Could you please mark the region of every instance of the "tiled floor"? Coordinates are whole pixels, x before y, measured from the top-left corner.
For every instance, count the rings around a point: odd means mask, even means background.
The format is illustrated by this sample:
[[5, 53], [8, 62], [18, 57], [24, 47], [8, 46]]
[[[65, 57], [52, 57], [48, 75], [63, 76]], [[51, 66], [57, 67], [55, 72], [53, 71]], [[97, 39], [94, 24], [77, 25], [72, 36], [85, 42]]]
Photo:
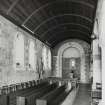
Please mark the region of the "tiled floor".
[[73, 105], [90, 105], [90, 92], [89, 89], [90, 91], [90, 86], [86, 84], [80, 84], [79, 90]]

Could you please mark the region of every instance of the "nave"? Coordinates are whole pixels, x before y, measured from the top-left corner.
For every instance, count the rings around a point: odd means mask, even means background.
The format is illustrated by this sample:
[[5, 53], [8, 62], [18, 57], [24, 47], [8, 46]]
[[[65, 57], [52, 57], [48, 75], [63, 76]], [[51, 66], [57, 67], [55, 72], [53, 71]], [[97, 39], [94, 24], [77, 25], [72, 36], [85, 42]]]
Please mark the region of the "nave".
[[[2, 96], [0, 96], [0, 105], [67, 105], [67, 103], [64, 99], [69, 100], [67, 99], [66, 98], [68, 97], [73, 99], [68, 102], [72, 104], [72, 102], [75, 98], [74, 94], [76, 95], [77, 89], [78, 91], [79, 86], [76, 82], [76, 80], [74, 85], [74, 80], [71, 86], [69, 85], [68, 87], [68, 81], [70, 85], [70, 81], [66, 80], [62, 80], [62, 81], [58, 79], [53, 80], [48, 78], [48, 79], [36, 81], [29, 81], [28, 83], [24, 83], [15, 85], [11, 85], [10, 87], [4, 87], [4, 90], [2, 90]], [[73, 96], [74, 98], [72, 98]]]
[[[91, 105], [92, 98], [91, 97], [91, 85], [89, 84], [81, 84], [77, 82], [79, 81], [70, 80], [66, 79], [56, 78], [52, 77], [54, 78], [47, 78], [42, 80], [25, 82], [24, 83], [11, 85], [8, 87], [3, 87], [2, 91], [1, 92], [2, 95], [0, 97], [0, 105]], [[101, 96], [98, 95], [99, 99], [100, 99]]]
[[104, 77], [105, 63], [105, 0], [0, 0], [0, 105], [100, 105], [105, 104], [105, 81]]

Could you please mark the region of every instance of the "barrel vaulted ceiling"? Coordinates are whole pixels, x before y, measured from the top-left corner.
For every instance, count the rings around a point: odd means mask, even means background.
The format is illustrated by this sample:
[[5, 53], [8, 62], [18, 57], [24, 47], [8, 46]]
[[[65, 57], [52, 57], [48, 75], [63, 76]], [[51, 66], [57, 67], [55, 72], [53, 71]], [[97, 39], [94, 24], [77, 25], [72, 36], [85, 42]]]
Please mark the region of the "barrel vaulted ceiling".
[[0, 13], [7, 18], [22, 28], [26, 30], [31, 33], [31, 34], [52, 47], [54, 47], [59, 43], [67, 39], [74, 38], [83, 40], [89, 43], [90, 43], [91, 40], [90, 39], [93, 27], [94, 20], [97, 3], [97, 0], [0, 0]]

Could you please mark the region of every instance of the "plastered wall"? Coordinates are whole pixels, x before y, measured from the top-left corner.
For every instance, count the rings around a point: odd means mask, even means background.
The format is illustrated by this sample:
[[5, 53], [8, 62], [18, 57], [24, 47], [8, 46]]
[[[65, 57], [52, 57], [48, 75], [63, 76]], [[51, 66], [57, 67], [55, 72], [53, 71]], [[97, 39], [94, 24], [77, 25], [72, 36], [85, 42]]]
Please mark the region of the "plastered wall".
[[[22, 82], [31, 80], [36, 79], [38, 79], [38, 74], [37, 70], [29, 70], [28, 68], [29, 58], [28, 54], [29, 56], [29, 52], [28, 48], [29, 50], [28, 40], [31, 39], [35, 42], [36, 48], [35, 47], [36, 51], [37, 59], [37, 65], [40, 66], [35, 68], [37, 69], [41, 69], [42, 50], [44, 44], [40, 41], [37, 39], [36, 39], [33, 37], [28, 33], [24, 31], [6, 19], [4, 17], [0, 16], [0, 87], [6, 85]], [[24, 37], [24, 67], [19, 70], [16, 69], [15, 54], [15, 40], [17, 33], [21, 33]], [[45, 77], [49, 76], [51, 71], [45, 71]]]

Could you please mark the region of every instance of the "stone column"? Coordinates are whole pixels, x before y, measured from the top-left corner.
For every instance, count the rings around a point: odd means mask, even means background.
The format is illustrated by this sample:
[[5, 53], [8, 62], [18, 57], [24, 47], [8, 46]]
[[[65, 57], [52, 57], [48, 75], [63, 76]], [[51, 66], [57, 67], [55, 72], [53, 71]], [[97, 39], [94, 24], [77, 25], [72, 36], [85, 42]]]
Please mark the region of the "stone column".
[[96, 89], [96, 83], [101, 83], [101, 56], [99, 48], [99, 41], [100, 40], [97, 39], [93, 40], [93, 44], [92, 42], [93, 46], [93, 84], [92, 88], [95, 89]]

